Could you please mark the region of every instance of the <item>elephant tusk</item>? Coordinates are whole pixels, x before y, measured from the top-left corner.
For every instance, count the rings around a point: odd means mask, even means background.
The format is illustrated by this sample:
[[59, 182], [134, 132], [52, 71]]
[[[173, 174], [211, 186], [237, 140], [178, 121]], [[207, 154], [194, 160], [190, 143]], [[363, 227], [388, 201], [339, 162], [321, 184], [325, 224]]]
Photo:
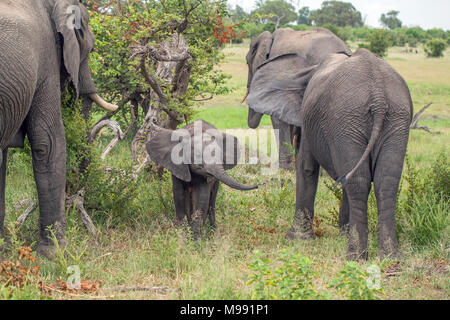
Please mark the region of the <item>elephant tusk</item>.
[[248, 87], [245, 95], [241, 102], [242, 103], [244, 103], [249, 94], [250, 90]]
[[93, 101], [98, 105], [104, 109], [110, 112], [113, 112], [117, 110], [119, 106], [111, 104], [102, 99], [98, 94], [94, 93], [89, 95], [89, 98]]
[[295, 134], [293, 140], [293, 144], [294, 148], [295, 148], [298, 142], [299, 135], [297, 134]]

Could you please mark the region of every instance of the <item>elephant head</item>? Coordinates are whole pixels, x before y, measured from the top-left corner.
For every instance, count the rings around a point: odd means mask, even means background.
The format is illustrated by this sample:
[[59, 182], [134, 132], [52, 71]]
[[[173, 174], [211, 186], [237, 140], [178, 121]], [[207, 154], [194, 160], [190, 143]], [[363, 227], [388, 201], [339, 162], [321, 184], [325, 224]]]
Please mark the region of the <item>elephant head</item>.
[[62, 75], [61, 80], [63, 88], [69, 82], [72, 84], [78, 95], [84, 98], [88, 97], [104, 109], [108, 111], [115, 111], [118, 107], [105, 101], [97, 94], [97, 90], [92, 78], [89, 66], [89, 54], [93, 51], [94, 47], [95, 38], [89, 26], [89, 13], [85, 7], [77, 0], [64, 0], [60, 1], [53, 1], [53, 6], [51, 14], [51, 18], [59, 35], [60, 40], [62, 47], [62, 58], [64, 67], [61, 71]]
[[314, 72], [318, 66], [329, 54], [341, 52], [352, 53], [345, 43], [328, 30], [320, 28], [304, 31], [298, 31], [288, 28], [277, 29], [273, 34], [265, 32], [251, 42], [250, 49], [247, 56], [247, 62], [249, 70], [249, 74], [247, 86], [248, 92], [245, 99], [249, 107], [249, 127], [258, 127], [262, 114], [270, 115], [288, 124], [298, 126], [300, 125], [300, 111], [304, 93]]
[[161, 129], [149, 142], [146, 147], [150, 158], [157, 164], [165, 168], [178, 178], [186, 182], [190, 182], [192, 178], [192, 173], [206, 177], [213, 177], [231, 187], [238, 190], [252, 190], [258, 187], [255, 185], [249, 186], [241, 184], [229, 176], [226, 171], [236, 166], [240, 157], [240, 150], [241, 146], [236, 137], [228, 134], [224, 134], [219, 131], [213, 126], [206, 122], [199, 120], [193, 123], [175, 131], [165, 129]]

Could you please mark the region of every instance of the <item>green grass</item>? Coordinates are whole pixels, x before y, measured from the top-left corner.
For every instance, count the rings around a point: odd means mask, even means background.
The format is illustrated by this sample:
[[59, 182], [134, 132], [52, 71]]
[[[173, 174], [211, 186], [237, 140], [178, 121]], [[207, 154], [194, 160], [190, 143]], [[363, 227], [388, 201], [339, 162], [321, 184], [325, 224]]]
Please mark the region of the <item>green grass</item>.
[[[198, 119], [202, 119], [210, 123], [213, 123], [217, 128], [221, 129], [244, 128], [248, 128], [247, 122], [248, 110], [246, 107], [241, 107], [214, 107], [202, 109], [200, 111], [195, 118]], [[261, 121], [260, 126], [262, 127], [267, 126], [271, 126], [271, 121], [270, 116], [264, 115]]]
[[[185, 230], [173, 226], [174, 211], [169, 174], [160, 179], [150, 171], [143, 171], [137, 183], [136, 197], [129, 202], [127, 219], [110, 220], [107, 216], [115, 216], [115, 212], [89, 211], [100, 232], [100, 244], [96, 246], [75, 212], [67, 216], [67, 236], [69, 243], [66, 254], [53, 261], [38, 257], [41, 279], [46, 283], [54, 283], [58, 278], [67, 279], [65, 268], [73, 264], [80, 265], [82, 280], [101, 281], [102, 290], [96, 295], [75, 295], [53, 292], [53, 298], [74, 299], [104, 298], [109, 299], [250, 299], [254, 293], [254, 287], [248, 283], [252, 275], [250, 266], [256, 257], [254, 251], [259, 250], [265, 258], [276, 260], [285, 249], [292, 248], [294, 252], [310, 259], [309, 269], [318, 277], [313, 279], [314, 288], [320, 292], [327, 292], [334, 298], [342, 298], [335, 289], [329, 288], [330, 284], [348, 268], [345, 259], [347, 239], [339, 234], [336, 224], [336, 211], [339, 207], [339, 202], [326, 186], [332, 181], [321, 176], [316, 199], [315, 213], [322, 221], [320, 227], [324, 232], [323, 236], [313, 241], [288, 241], [284, 237], [292, 221], [295, 204], [295, 173], [281, 170], [273, 176], [260, 175], [260, 166], [241, 165], [232, 170], [230, 174], [243, 183], [258, 183], [261, 187], [257, 191], [239, 192], [222, 185], [217, 198], [217, 231], [208, 233], [198, 241], [191, 241]], [[424, 131], [412, 130], [408, 149], [410, 163], [423, 174], [429, 172], [438, 154], [442, 152], [450, 154], [449, 92], [450, 84], [450, 52], [442, 59], [427, 59], [421, 54], [403, 54], [399, 48], [392, 48], [387, 59], [405, 78], [410, 86], [416, 110], [430, 102], [435, 102], [426, 113], [426, 118], [419, 123], [440, 134], [430, 135]], [[425, 245], [422, 250], [415, 250], [415, 244], [406, 233], [400, 234], [400, 247], [403, 254], [397, 267], [392, 260], [380, 261], [378, 257], [376, 227], [376, 215], [371, 207], [369, 247], [369, 261], [358, 263], [363, 271], [373, 264], [379, 265], [384, 271], [381, 281], [384, 294], [376, 293], [380, 299], [439, 299], [448, 300], [450, 296], [448, 234], [437, 235], [438, 240], [431, 246]], [[224, 50], [227, 60], [219, 67], [233, 76], [229, 83], [235, 90], [229, 95], [216, 97], [204, 105], [197, 116], [222, 129], [247, 128], [247, 109], [240, 102], [245, 92], [247, 71], [244, 57], [248, 49], [248, 44], [227, 46]], [[6, 224], [10, 226], [25, 209], [14, 209], [14, 205], [22, 199], [37, 196], [29, 159], [16, 152], [9, 160], [6, 200], [7, 210]], [[419, 235], [425, 234], [437, 226], [437, 234], [448, 223], [448, 207], [421, 202], [417, 212], [436, 212], [435, 220], [428, 220], [430, 227], [424, 229], [418, 222], [419, 215], [410, 216]], [[34, 245], [38, 237], [38, 215], [36, 211], [21, 228], [12, 228], [10, 232], [17, 234], [19, 244]], [[119, 143], [105, 160], [105, 165], [124, 168], [130, 165], [129, 139]], [[166, 286], [171, 289], [168, 293], [148, 292], [114, 292], [103, 289], [117, 285], [134, 286]], [[98, 148], [105, 148], [111, 137], [110, 132], [104, 130]], [[408, 184], [404, 180], [399, 198], [403, 200], [407, 197]], [[386, 276], [391, 268], [399, 268], [394, 276]], [[266, 116], [262, 125], [269, 126], [271, 121]]]

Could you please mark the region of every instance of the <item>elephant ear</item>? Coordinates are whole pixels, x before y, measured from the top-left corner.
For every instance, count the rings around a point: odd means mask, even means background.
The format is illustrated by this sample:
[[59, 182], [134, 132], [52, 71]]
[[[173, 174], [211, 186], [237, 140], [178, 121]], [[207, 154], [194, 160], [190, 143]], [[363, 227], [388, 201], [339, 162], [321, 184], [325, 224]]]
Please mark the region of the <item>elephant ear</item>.
[[223, 160], [224, 168], [225, 170], [229, 170], [235, 167], [238, 163], [241, 156], [242, 145], [241, 145], [239, 141], [235, 136], [228, 134], [223, 134]]
[[153, 136], [147, 144], [146, 148], [151, 160], [157, 164], [169, 170], [173, 175], [182, 180], [187, 182], [191, 181], [191, 176], [188, 162], [184, 161], [180, 161], [183, 156], [174, 158], [172, 155], [173, 152], [179, 155], [177, 152], [182, 151], [182, 140], [188, 135], [183, 135], [183, 131], [178, 130], [174, 131], [165, 129], [161, 129], [158, 133]]
[[266, 32], [261, 33], [258, 37], [252, 40], [250, 45], [250, 49], [246, 57], [247, 62], [249, 69], [249, 74], [247, 87], [251, 85], [253, 75], [257, 68], [268, 59], [273, 41], [272, 34], [268, 31], [264, 31]]
[[82, 61], [92, 49], [93, 45], [92, 36], [88, 26], [88, 14], [85, 7], [77, 1], [65, 1], [57, 0], [54, 5], [51, 17], [55, 25], [57, 31], [62, 37], [62, 41], [61, 41], [64, 66], [77, 93], [79, 93], [79, 85], [80, 65]]
[[300, 113], [303, 96], [307, 86], [318, 65], [308, 66], [306, 61], [306, 57], [300, 54], [291, 53], [281, 55], [270, 59], [259, 66], [254, 75], [250, 88], [248, 97], [246, 101], [250, 108], [256, 112], [273, 116], [285, 122], [299, 127], [301, 122]]

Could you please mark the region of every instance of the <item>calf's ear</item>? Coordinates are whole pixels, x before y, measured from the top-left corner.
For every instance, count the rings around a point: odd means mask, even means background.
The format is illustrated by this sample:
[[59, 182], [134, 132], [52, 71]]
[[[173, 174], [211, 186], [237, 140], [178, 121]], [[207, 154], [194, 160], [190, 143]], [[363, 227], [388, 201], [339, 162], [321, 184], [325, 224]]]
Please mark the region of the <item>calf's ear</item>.
[[151, 160], [158, 165], [163, 167], [170, 171], [173, 175], [182, 180], [187, 182], [191, 181], [191, 175], [188, 161], [191, 157], [181, 153], [183, 152], [190, 151], [189, 147], [183, 148], [183, 138], [187, 138], [180, 129], [175, 131], [164, 129], [162, 129], [153, 136], [147, 144], [146, 148]]

